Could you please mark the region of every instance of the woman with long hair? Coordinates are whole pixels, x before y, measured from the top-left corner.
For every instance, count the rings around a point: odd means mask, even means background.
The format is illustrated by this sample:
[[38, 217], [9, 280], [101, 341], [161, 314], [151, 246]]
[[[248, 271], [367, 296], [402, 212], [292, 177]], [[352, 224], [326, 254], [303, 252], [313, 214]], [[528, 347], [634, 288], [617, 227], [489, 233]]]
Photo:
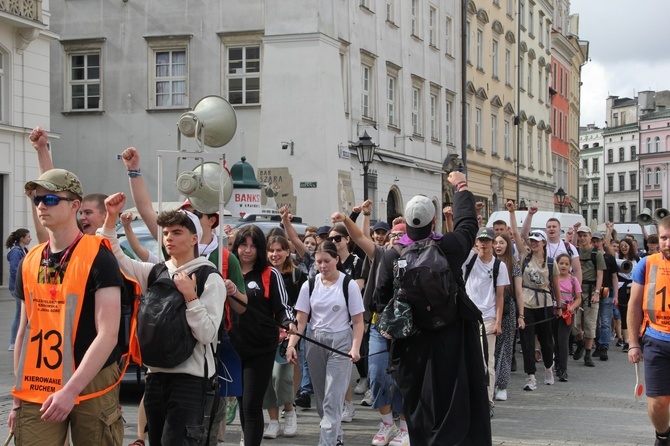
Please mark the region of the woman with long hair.
[[[297, 432], [297, 419], [293, 404], [296, 383], [300, 383], [300, 369], [291, 363], [276, 360], [273, 366], [272, 377], [268, 385], [263, 402], [263, 406], [268, 412], [270, 420], [268, 427], [264, 433], [264, 438], [276, 438], [279, 433], [279, 407], [283, 405], [285, 412], [284, 419], [285, 423], [283, 433], [284, 437], [294, 437]], [[280, 272], [284, 281], [290, 304], [293, 308], [297, 300], [299, 291], [307, 277], [292, 261], [289, 242], [283, 235], [268, 236], [267, 245], [267, 254], [269, 262]], [[278, 348], [280, 349], [287, 344], [288, 340], [284, 338]], [[280, 335], [280, 339], [286, 335], [285, 330]]]
[[234, 319], [230, 333], [232, 343], [242, 362], [243, 395], [239, 398], [240, 416], [245, 446], [257, 446], [261, 444], [264, 426], [263, 409], [263, 399], [272, 375], [273, 365], [279, 337], [278, 327], [272, 319], [286, 328], [294, 320], [293, 312], [281, 273], [268, 263], [266, 239], [261, 229], [254, 225], [241, 228], [235, 239], [232, 252], [239, 260], [244, 278], [247, 300], [247, 310]]
[[[352, 280], [348, 281], [347, 289], [348, 299], [344, 295], [345, 274], [338, 270], [340, 261], [335, 243], [326, 240], [317, 247], [315, 258], [319, 272], [314, 281], [314, 288], [310, 295], [309, 283], [303, 284], [296, 305], [298, 325], [298, 333], [303, 333], [309, 315], [311, 316], [312, 338], [340, 352], [348, 352], [348, 357], [309, 343], [306, 346], [306, 355], [314, 389], [318, 414], [322, 419], [319, 446], [334, 446], [343, 444], [343, 432], [341, 424], [344, 396], [348, 387], [351, 373], [351, 361], [355, 362], [360, 359], [360, 346], [363, 338], [364, 324], [363, 317], [364, 307], [359, 287]], [[299, 338], [292, 336], [288, 343], [286, 359], [295, 363], [297, 356], [295, 348]]]
[[[523, 353], [524, 371], [528, 376], [523, 390], [532, 391], [537, 389], [536, 377], [535, 338], [536, 333], [540, 344], [545, 369], [544, 376], [544, 383], [550, 385], [554, 383], [553, 368], [553, 356], [554, 351], [551, 324], [554, 313], [553, 302], [555, 298], [557, 304], [556, 315], [562, 315], [560, 294], [553, 292], [559, 290], [557, 269], [553, 259], [549, 260], [547, 253], [547, 237], [543, 230], [532, 230], [527, 238], [530, 252], [523, 261], [522, 272], [522, 290], [524, 305], [519, 311], [519, 321]], [[548, 268], [553, 268], [551, 275]]]
[[506, 234], [502, 233], [495, 237], [493, 248], [495, 256], [503, 262], [507, 268], [510, 285], [505, 286], [504, 295], [505, 304], [501, 326], [502, 333], [496, 338], [495, 353], [495, 386], [494, 399], [500, 401], [507, 401], [507, 387], [510, 377], [515, 335], [517, 324], [517, 308], [523, 308], [523, 303], [521, 270], [518, 264], [514, 259], [512, 239]]
[[[10, 269], [9, 288], [10, 294], [14, 295], [17, 271], [20, 261], [24, 258], [28, 251], [27, 247], [31, 241], [31, 236], [29, 230], [24, 228], [20, 228], [9, 234], [6, 240], [5, 246], [9, 250], [7, 254], [7, 259], [9, 263]], [[12, 324], [8, 351], [13, 351], [20, 321], [21, 307], [21, 301], [16, 299], [16, 307], [15, 316]]]
[[630, 291], [632, 284], [632, 272], [640, 259], [632, 242], [628, 238], [623, 238], [619, 243], [618, 253], [615, 258], [618, 260], [627, 260], [631, 262], [633, 267], [630, 273], [618, 273], [619, 288], [618, 295], [618, 305], [621, 315], [621, 327], [623, 342], [623, 351], [627, 353], [629, 344], [628, 342], [627, 317], [627, 309], [630, 296]]

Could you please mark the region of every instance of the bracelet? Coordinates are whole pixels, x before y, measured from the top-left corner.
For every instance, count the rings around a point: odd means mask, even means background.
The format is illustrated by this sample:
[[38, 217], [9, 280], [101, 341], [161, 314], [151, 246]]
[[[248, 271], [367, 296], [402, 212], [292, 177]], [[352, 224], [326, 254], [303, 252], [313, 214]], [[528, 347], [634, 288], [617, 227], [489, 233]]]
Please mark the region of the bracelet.
[[635, 349], [639, 349], [642, 350], [641, 347], [637, 346], [631, 346], [630, 345], [629, 350]]
[[135, 170], [129, 169], [127, 172], [128, 177], [131, 178], [135, 178], [141, 176], [142, 174], [140, 170]]
[[235, 286], [235, 290], [233, 294], [232, 293], [231, 297], [236, 297], [238, 293], [238, 289], [236, 285]]
[[363, 211], [363, 215], [365, 216], [369, 216], [371, 215], [371, 211], [365, 212], [367, 211]]
[[189, 300], [185, 300], [185, 303], [189, 303], [194, 301], [198, 299], [197, 295], [195, 298]]
[[457, 191], [459, 191], [460, 187], [464, 186], [463, 185], [467, 186], [467, 181], [464, 180], [459, 182], [454, 186]]
[[525, 316], [522, 314], [521, 314], [517, 317], [523, 319], [525, 320]]

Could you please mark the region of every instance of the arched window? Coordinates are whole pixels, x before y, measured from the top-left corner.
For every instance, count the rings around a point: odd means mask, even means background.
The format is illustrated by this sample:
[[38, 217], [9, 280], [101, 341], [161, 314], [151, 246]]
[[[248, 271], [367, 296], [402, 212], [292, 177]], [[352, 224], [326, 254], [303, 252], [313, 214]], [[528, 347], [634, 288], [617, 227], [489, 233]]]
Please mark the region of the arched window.
[[660, 167], [656, 167], [654, 174], [654, 184], [656, 185], [660, 185], [661, 171]]
[[654, 149], [655, 153], [661, 152], [660, 151], [660, 138], [657, 136], [654, 141]]
[[647, 186], [651, 186], [652, 182], [652, 172], [650, 168], [649, 168], [647, 169], [646, 170], [646, 174], [645, 183]]
[[646, 147], [647, 153], [651, 153], [651, 138], [648, 137], [646, 140]]

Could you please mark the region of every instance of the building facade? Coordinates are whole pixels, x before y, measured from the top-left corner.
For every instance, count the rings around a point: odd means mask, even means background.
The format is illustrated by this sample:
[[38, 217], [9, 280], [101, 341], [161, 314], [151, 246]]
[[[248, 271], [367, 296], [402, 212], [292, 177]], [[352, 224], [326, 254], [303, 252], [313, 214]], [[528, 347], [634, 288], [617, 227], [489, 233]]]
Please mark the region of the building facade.
[[668, 169], [670, 165], [670, 153], [668, 149], [670, 142], [670, 111], [665, 106], [670, 98], [670, 91], [661, 92], [645, 91], [639, 93], [640, 110], [641, 114], [639, 124], [640, 130], [639, 153], [641, 202], [640, 207], [649, 209], [653, 215], [660, 208], [668, 209], [670, 193], [670, 181], [668, 175]]
[[[71, 168], [81, 175], [85, 190], [108, 193], [129, 190], [124, 168], [116, 155], [130, 145], [140, 149], [143, 175], [153, 197], [158, 187], [157, 150], [176, 150], [176, 124], [180, 116], [205, 95], [220, 95], [230, 102], [237, 113], [237, 133], [223, 149], [230, 166], [243, 156], [255, 168], [260, 182], [274, 191], [276, 204], [290, 204], [293, 212], [312, 224], [326, 224], [333, 210], [347, 211], [363, 201], [363, 170], [350, 146], [365, 130], [380, 146], [370, 167], [369, 196], [375, 201], [373, 219], [389, 220], [401, 213], [406, 202], [417, 193], [430, 196], [439, 211], [451, 188], [443, 188], [446, 170], [458, 164], [460, 132], [459, 104], [460, 10], [452, 1], [363, 0], [352, 2], [312, 2], [268, 0], [187, 2], [176, 0], [136, 2], [109, 2], [101, 0], [74, 3], [57, 0], [51, 26], [63, 35], [60, 42], [52, 44], [53, 126], [63, 137], [53, 145], [54, 164]], [[167, 165], [162, 188], [166, 201], [179, 198], [171, 180], [175, 167]], [[194, 147], [193, 140], [181, 139], [184, 146]]]
[[[3, 238], [19, 227], [33, 229], [31, 204], [24, 194], [24, 183], [39, 176], [36, 154], [29, 140], [29, 136], [33, 127], [39, 124], [46, 129], [50, 130], [50, 90], [49, 75], [50, 63], [49, 44], [57, 36], [49, 30], [49, 0], [19, 0], [11, 2], [0, 2], [0, 203], [0, 222]], [[3, 245], [3, 254], [0, 259], [2, 283], [7, 283], [9, 276], [5, 250]]]
[[[582, 215], [588, 224], [597, 228], [597, 225], [603, 222], [604, 211], [605, 207], [605, 191], [602, 181], [602, 177], [604, 170], [604, 147], [603, 130], [594, 125], [590, 125], [580, 131], [579, 142], [581, 148], [580, 155], [580, 159], [579, 182], [581, 191], [580, 194], [580, 207]], [[595, 221], [595, 225], [591, 224]]]

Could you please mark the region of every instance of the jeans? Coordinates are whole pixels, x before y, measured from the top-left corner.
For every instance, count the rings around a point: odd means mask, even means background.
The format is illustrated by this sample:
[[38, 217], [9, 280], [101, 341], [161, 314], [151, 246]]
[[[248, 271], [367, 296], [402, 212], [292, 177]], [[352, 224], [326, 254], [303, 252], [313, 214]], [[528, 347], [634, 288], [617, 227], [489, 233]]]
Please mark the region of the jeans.
[[22, 301], [15, 297], [16, 305], [16, 309], [14, 318], [12, 323], [10, 337], [10, 345], [14, 345], [17, 334], [20, 321], [21, 309], [21, 305]]
[[598, 333], [597, 344], [606, 349], [609, 347], [611, 338], [613, 310], [613, 298], [600, 299]]
[[[402, 403], [402, 396], [397, 386], [393, 381], [391, 374], [387, 373], [389, 353], [388, 352], [388, 342], [379, 332], [374, 324], [371, 324], [369, 332], [369, 351], [371, 355], [368, 359], [368, 376], [373, 403], [372, 406], [375, 409], [390, 405], [394, 414], [399, 414], [403, 412]], [[382, 351], [385, 353], [375, 354]]]
[[[299, 353], [299, 362], [301, 369], [301, 379], [300, 384], [299, 393], [303, 393], [312, 394], [314, 393], [308, 366], [306, 358], [306, 348], [308, 341], [301, 340], [301, 347]], [[307, 324], [304, 335], [308, 336], [310, 332], [311, 325]]]

